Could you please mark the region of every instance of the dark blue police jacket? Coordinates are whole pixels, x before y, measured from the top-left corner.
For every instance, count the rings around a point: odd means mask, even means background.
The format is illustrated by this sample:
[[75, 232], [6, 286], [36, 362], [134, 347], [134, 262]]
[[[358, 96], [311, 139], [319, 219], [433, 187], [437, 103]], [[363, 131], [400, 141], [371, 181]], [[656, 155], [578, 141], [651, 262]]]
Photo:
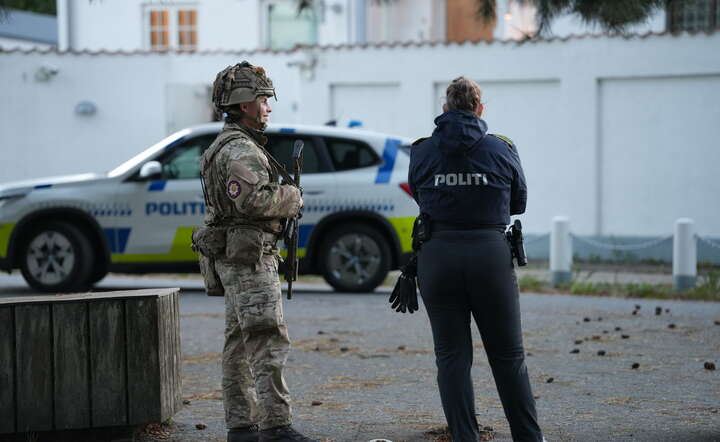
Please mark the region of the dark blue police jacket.
[[511, 141], [504, 137], [487, 133], [487, 124], [471, 112], [454, 110], [442, 114], [435, 119], [436, 128], [431, 137], [416, 141], [411, 149], [409, 182], [413, 196], [419, 205], [420, 211], [429, 215], [432, 220], [465, 226], [507, 226], [510, 222], [510, 215], [521, 214], [526, 210], [527, 187], [517, 150]]

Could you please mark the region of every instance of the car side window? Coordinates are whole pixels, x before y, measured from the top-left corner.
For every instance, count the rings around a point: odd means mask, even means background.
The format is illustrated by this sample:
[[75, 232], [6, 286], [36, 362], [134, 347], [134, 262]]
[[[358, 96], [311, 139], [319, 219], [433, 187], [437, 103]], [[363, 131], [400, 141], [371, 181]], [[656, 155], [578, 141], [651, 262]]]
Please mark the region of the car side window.
[[308, 138], [293, 136], [269, 135], [269, 141], [266, 147], [271, 154], [280, 164], [284, 165], [290, 174], [293, 170], [293, 166], [291, 158], [295, 140], [300, 139], [304, 140], [302, 174], [310, 174], [324, 172], [317, 150], [317, 147], [312, 138]]
[[343, 139], [329, 138], [326, 141], [331, 159], [336, 170], [341, 171], [373, 166], [379, 164], [380, 160], [378, 156], [370, 147], [363, 143], [356, 141]]
[[180, 145], [176, 146], [160, 159], [162, 166], [162, 180], [187, 179], [196, 179], [200, 177], [200, 158], [202, 154], [216, 138], [216, 134], [209, 134], [195, 137], [184, 141]]

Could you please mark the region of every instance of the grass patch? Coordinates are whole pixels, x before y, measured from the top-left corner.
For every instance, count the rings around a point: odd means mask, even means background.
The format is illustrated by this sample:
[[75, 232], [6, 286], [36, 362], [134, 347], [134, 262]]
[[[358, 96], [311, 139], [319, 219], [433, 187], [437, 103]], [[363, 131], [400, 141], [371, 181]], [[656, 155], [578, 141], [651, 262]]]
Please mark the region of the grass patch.
[[525, 275], [519, 278], [518, 283], [521, 292], [543, 292], [551, 288], [550, 284], [546, 281], [529, 275]]
[[589, 295], [631, 298], [666, 299], [687, 300], [720, 301], [720, 272], [711, 272], [704, 275], [699, 276], [696, 287], [683, 292], [676, 292], [671, 285], [642, 283], [631, 283], [625, 284], [606, 282], [592, 282], [585, 280], [576, 280], [571, 283], [553, 287], [548, 281], [527, 275], [519, 278], [518, 283], [521, 292], [544, 293], [569, 293], [575, 295]]

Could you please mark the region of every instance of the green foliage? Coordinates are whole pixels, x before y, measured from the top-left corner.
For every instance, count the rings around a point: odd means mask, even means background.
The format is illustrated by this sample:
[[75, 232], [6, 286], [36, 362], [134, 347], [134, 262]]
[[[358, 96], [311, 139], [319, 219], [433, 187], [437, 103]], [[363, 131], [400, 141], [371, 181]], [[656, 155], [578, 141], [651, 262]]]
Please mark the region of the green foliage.
[[686, 293], [690, 297], [697, 299], [720, 301], [720, 272], [714, 271], [700, 277], [700, 283]]
[[606, 283], [607, 282], [598, 283], [594, 283], [586, 281], [575, 281], [570, 286], [569, 290], [571, 294], [583, 295], [614, 295], [617, 289], [616, 284]]
[[0, 0], [0, 11], [10, 9], [14, 9], [50, 15], [56, 15], [56, 0]]
[[[670, 0], [625, 0], [621, 1], [611, 0], [520, 0], [534, 4], [537, 8], [540, 21], [538, 33], [548, 33], [551, 21], [560, 15], [567, 14], [579, 16], [584, 23], [591, 25], [597, 25], [611, 32], [623, 32], [628, 26], [643, 23], [655, 11], [666, 6]], [[495, 0], [482, 0], [486, 2]]]
[[626, 296], [633, 298], [671, 298], [675, 295], [672, 290], [672, 287], [665, 285], [655, 285], [647, 283], [641, 283], [639, 284], [628, 284], [625, 286], [626, 290]]
[[518, 282], [519, 290], [522, 292], [531, 292], [538, 293], [545, 292], [549, 289], [549, 284], [545, 281], [534, 277], [529, 275], [526, 275], [519, 278]]
[[[613, 0], [518, 0], [519, 2], [535, 6], [538, 12], [539, 22], [538, 34], [545, 34], [550, 33], [550, 24], [556, 17], [567, 14], [579, 16], [583, 22], [589, 25], [597, 25], [610, 32], [623, 32], [628, 26], [642, 23], [657, 10], [666, 7], [672, 0], [625, 0], [621, 1]], [[486, 24], [496, 19], [496, 0], [477, 0], [477, 14]]]

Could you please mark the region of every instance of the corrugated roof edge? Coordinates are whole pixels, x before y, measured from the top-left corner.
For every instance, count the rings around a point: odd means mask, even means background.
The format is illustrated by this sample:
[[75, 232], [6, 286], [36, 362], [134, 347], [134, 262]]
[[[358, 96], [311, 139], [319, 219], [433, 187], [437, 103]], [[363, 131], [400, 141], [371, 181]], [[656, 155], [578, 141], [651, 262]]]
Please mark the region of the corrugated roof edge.
[[314, 49], [322, 51], [333, 50], [373, 49], [382, 48], [432, 47], [436, 46], [491, 45], [497, 44], [506, 45], [510, 44], [517, 45], [559, 42], [565, 42], [574, 40], [607, 38], [614, 39], [621, 38], [626, 40], [635, 39], [645, 39], [655, 37], [671, 36], [675, 37], [687, 35], [714, 35], [717, 30], [700, 30], [702, 31], [660, 32], [649, 32], [641, 34], [611, 34], [607, 33], [595, 34], [589, 33], [573, 35], [562, 37], [546, 37], [523, 40], [495, 40], [488, 42], [484, 40], [468, 40], [460, 42], [442, 41], [416, 41], [344, 44], [334, 45], [297, 45], [291, 49], [283, 50], [260, 49], [248, 50], [206, 50], [198, 51], [176, 50], [157, 51], [141, 50], [80, 50], [60, 51], [55, 48], [42, 49], [38, 48], [27, 49], [15, 48], [8, 49], [0, 47], [0, 54], [16, 53], [27, 54], [87, 55], [93, 56], [102, 55], [241, 55], [268, 54], [290, 54], [301, 50]]

